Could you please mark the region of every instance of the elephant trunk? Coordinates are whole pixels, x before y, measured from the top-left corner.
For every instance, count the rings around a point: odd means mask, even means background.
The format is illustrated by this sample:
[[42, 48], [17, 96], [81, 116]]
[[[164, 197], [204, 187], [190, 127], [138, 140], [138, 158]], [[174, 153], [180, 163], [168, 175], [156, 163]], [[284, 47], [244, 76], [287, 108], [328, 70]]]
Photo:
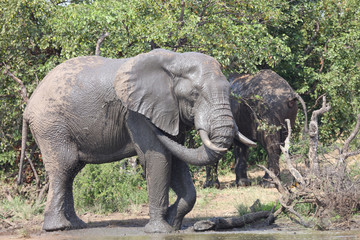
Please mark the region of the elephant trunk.
[[235, 134], [235, 124], [233, 116], [229, 104], [221, 104], [211, 112], [210, 123], [210, 130], [209, 135], [211, 142], [217, 146], [221, 146], [223, 148], [229, 148], [233, 141]]
[[154, 127], [154, 131], [156, 132], [157, 136], [160, 141], [172, 154], [186, 163], [191, 165], [202, 166], [212, 164], [216, 162], [225, 152], [217, 152], [210, 149], [204, 145], [200, 146], [200, 147], [195, 149], [191, 149], [187, 148], [180, 144], [172, 140], [159, 130]]

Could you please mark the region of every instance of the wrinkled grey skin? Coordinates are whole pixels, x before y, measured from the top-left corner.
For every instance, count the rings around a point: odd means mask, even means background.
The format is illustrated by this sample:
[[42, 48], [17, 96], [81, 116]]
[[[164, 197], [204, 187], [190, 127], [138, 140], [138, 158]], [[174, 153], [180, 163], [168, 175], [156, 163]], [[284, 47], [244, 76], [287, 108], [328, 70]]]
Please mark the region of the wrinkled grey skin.
[[[193, 208], [196, 198], [196, 192], [186, 163], [205, 165], [216, 161], [225, 153], [211, 150], [205, 146], [195, 149], [188, 149], [170, 139], [181, 142], [186, 126], [194, 126], [207, 132], [211, 141], [218, 147], [227, 148], [231, 145], [235, 134], [234, 121], [230, 108], [229, 97], [230, 85], [222, 73], [218, 62], [209, 56], [198, 53], [176, 53], [164, 50], [156, 50], [127, 59], [111, 59], [95, 56], [82, 57], [71, 59], [54, 68], [41, 82], [31, 97], [24, 113], [24, 120], [29, 123], [33, 135], [41, 151], [50, 184], [48, 198], [45, 213], [43, 229], [48, 231], [86, 227], [85, 223], [75, 214], [72, 189], [74, 177], [87, 164], [106, 163], [137, 155], [145, 171], [148, 189], [150, 222], [145, 227], [146, 232], [169, 232], [180, 228], [184, 216]], [[168, 191], [170, 186], [178, 196], [175, 203], [169, 207]]]
[[[287, 129], [285, 119], [289, 119], [292, 127], [294, 126], [298, 109], [297, 100], [301, 102], [306, 116], [306, 108], [302, 99], [291, 87], [285, 80], [273, 71], [269, 70], [262, 70], [253, 76], [248, 74], [232, 74], [229, 78], [231, 85], [231, 107], [235, 120], [240, 132], [250, 139], [260, 144], [266, 151], [268, 155], [268, 169], [272, 170], [278, 177], [280, 173], [279, 164], [279, 159], [281, 151], [280, 147], [284, 142], [287, 135]], [[248, 147], [241, 143], [234, 141], [234, 145], [236, 184], [238, 186], [249, 186], [250, 182], [247, 176], [247, 171]], [[204, 187], [214, 186], [218, 188], [220, 184], [217, 177], [217, 162], [211, 167], [206, 167], [207, 177]], [[268, 126], [279, 126], [280, 128], [267, 131], [259, 129], [259, 120], [267, 123]], [[263, 178], [268, 178], [267, 173]]]

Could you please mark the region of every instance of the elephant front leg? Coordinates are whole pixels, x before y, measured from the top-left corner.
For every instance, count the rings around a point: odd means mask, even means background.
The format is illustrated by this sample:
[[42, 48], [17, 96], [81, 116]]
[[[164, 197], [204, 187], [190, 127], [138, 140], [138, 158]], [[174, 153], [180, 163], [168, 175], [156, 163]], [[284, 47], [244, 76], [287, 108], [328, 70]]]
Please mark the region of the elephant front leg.
[[131, 138], [134, 144], [135, 149], [142, 165], [145, 167], [147, 185], [149, 200], [149, 212], [150, 218], [149, 222], [145, 227], [145, 232], [152, 233], [167, 233], [173, 231], [173, 229], [165, 219], [166, 214], [169, 203], [169, 192], [171, 168], [171, 161], [172, 159], [170, 154], [158, 140], [156, 136], [149, 127], [146, 119], [141, 115], [130, 110], [128, 114], [127, 124]]
[[[169, 187], [170, 177], [171, 161], [166, 158], [164, 154], [157, 152], [146, 154], [145, 155], [146, 176], [148, 192], [149, 200], [149, 212], [150, 218], [149, 222], [145, 227], [145, 232], [150, 233], [168, 233], [173, 231], [173, 229], [168, 223], [165, 219], [166, 214], [169, 203]], [[168, 157], [171, 159], [171, 156]]]
[[242, 144], [241, 143], [239, 147], [236, 143], [235, 145], [234, 143], [235, 166], [236, 181], [235, 182], [236, 186], [250, 186], [252, 182], [248, 179], [247, 172], [247, 167], [248, 151], [248, 147]]
[[190, 212], [195, 204], [196, 200], [196, 192], [187, 164], [177, 159], [173, 159], [172, 171], [171, 176], [171, 187], [177, 195], [178, 197], [174, 204], [169, 207], [167, 215], [167, 220], [171, 226], [172, 225], [175, 230], [180, 230], [182, 222], [185, 215]]

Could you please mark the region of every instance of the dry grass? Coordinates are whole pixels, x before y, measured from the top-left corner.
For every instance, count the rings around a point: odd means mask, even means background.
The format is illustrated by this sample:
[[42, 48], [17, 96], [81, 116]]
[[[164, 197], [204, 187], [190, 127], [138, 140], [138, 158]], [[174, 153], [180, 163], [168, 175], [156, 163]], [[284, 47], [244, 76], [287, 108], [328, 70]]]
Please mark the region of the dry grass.
[[[275, 188], [264, 188], [259, 186], [243, 187], [236, 188], [231, 186], [234, 181], [235, 175], [231, 173], [224, 176], [219, 176], [219, 180], [221, 184], [220, 189], [212, 188], [203, 189], [197, 186], [197, 201], [193, 209], [186, 217], [189, 218], [195, 218], [222, 217], [238, 216], [237, 206], [241, 205], [250, 207], [258, 198], [262, 204], [274, 202], [279, 198], [279, 194]], [[250, 178], [262, 176], [264, 172], [255, 171], [249, 172]]]

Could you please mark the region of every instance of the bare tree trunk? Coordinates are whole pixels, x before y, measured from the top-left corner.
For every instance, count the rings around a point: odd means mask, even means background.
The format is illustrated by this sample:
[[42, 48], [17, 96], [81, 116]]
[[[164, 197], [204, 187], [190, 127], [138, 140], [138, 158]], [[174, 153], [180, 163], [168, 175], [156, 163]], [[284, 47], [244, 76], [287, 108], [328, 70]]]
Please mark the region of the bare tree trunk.
[[96, 56], [100, 56], [101, 52], [100, 48], [102, 43], [107, 36], [109, 36], [109, 33], [105, 31], [107, 30], [105, 28], [102, 33], [99, 37], [96, 45], [96, 49], [95, 54]]
[[338, 165], [342, 165], [342, 164], [346, 165], [346, 162], [345, 162], [348, 157], [360, 154], [360, 149], [357, 150], [352, 152], [349, 152], [349, 145], [351, 141], [355, 138], [359, 131], [360, 127], [360, 114], [358, 114], [357, 118], [357, 122], [355, 127], [354, 129], [348, 138], [345, 142], [342, 150], [340, 150]]
[[327, 112], [331, 109], [330, 105], [326, 103], [326, 98], [327, 97], [323, 96], [323, 101], [322, 108], [318, 110], [313, 111], [311, 119], [309, 126], [309, 154], [308, 154], [310, 165], [310, 172], [316, 176], [320, 175], [320, 171], [317, 152], [318, 146], [318, 116]]
[[[25, 119], [23, 119], [22, 134], [21, 154], [19, 166], [19, 171], [18, 176], [17, 183], [19, 186], [22, 182], [22, 176], [23, 164], [25, 156], [26, 141], [27, 137], [27, 132], [28, 128], [27, 123]], [[20, 94], [25, 103], [26, 104], [29, 100], [26, 88], [23, 82], [18, 78], [11, 72], [9, 71], [10, 67], [7, 64], [3, 63], [3, 64], [5, 66], [5, 70], [2, 74], [7, 75], [9, 76], [16, 82], [20, 85]], [[34, 176], [37, 176], [37, 174], [33, 167], [33, 163], [32, 162], [29, 158], [29, 162], [34, 172]]]

